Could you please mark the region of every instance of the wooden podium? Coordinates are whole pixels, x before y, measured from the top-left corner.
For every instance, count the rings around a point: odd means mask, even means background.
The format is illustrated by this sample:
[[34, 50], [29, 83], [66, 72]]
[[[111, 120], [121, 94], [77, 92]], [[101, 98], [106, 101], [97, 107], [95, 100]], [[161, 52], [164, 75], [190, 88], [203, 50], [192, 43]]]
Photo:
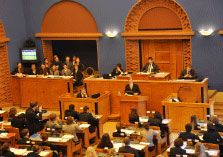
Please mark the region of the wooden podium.
[[120, 108], [121, 122], [124, 123], [129, 123], [129, 115], [131, 111], [131, 108], [136, 108], [138, 112], [139, 116], [145, 116], [146, 114], [146, 108], [148, 99], [147, 96], [121, 96], [119, 97], [120, 101]]
[[172, 119], [171, 126], [171, 130], [174, 131], [180, 131], [185, 130], [185, 125], [188, 123], [190, 123], [190, 117], [193, 115], [195, 115], [199, 118], [197, 119], [206, 120], [210, 118], [210, 116], [214, 115], [214, 102], [213, 100], [209, 100], [209, 103], [204, 103], [186, 102], [171, 102], [172, 98], [176, 98], [177, 96], [177, 94], [172, 94], [172, 95], [168, 97], [163, 101], [162, 102], [164, 112], [164, 118], [168, 119]]
[[72, 104], [76, 105], [75, 106], [75, 110], [78, 112], [83, 112], [83, 108], [84, 106], [88, 106], [89, 108], [89, 112], [95, 114], [99, 115], [103, 115], [102, 118], [102, 123], [104, 123], [107, 119], [110, 114], [110, 92], [106, 90], [104, 94], [101, 94], [101, 96], [95, 99], [91, 98], [77, 98], [70, 94], [64, 94], [60, 96], [59, 95], [60, 110], [61, 114], [61, 118], [64, 119], [65, 110], [69, 109], [69, 105]]

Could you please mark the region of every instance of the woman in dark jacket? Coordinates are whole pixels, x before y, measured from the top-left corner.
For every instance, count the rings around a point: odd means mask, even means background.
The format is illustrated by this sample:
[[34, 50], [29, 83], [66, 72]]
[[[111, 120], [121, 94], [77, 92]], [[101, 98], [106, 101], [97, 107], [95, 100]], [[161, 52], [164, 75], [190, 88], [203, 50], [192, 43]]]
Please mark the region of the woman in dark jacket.
[[97, 147], [97, 148], [101, 148], [104, 149], [105, 147], [109, 148], [113, 148], [113, 145], [110, 139], [110, 137], [108, 133], [105, 133], [102, 137], [101, 141], [100, 142]]

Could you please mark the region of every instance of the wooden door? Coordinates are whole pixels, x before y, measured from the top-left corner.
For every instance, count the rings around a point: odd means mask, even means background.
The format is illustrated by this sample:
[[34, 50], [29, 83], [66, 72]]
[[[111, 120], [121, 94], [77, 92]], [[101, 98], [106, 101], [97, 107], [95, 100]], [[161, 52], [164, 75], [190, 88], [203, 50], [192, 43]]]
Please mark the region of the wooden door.
[[155, 63], [159, 66], [160, 70], [160, 72], [169, 72], [171, 73], [171, 77], [174, 79], [178, 78], [180, 75], [180, 73], [183, 68], [183, 41], [181, 40], [142, 40], [141, 51], [141, 62], [143, 67], [148, 61], [148, 57], [153, 57]]

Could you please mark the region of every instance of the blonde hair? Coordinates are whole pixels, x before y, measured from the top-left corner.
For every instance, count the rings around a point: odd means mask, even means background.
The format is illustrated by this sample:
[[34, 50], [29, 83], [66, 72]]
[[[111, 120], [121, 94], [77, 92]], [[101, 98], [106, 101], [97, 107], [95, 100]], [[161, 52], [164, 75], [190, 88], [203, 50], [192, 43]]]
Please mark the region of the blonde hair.
[[94, 147], [91, 146], [87, 148], [85, 157], [97, 157], [97, 154], [94, 148]]

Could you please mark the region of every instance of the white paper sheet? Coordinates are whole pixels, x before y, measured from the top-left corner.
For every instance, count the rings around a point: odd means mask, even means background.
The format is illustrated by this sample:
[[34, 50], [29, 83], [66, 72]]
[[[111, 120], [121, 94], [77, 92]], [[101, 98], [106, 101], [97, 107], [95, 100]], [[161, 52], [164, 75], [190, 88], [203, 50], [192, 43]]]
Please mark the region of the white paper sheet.
[[90, 127], [90, 124], [80, 124], [80, 126], [78, 127], [82, 128], [86, 128]]
[[121, 132], [125, 132], [128, 136], [129, 135], [133, 133], [135, 132], [133, 130], [121, 129]]
[[50, 142], [59, 142], [63, 139], [61, 138], [53, 137], [49, 137], [48, 140]]

